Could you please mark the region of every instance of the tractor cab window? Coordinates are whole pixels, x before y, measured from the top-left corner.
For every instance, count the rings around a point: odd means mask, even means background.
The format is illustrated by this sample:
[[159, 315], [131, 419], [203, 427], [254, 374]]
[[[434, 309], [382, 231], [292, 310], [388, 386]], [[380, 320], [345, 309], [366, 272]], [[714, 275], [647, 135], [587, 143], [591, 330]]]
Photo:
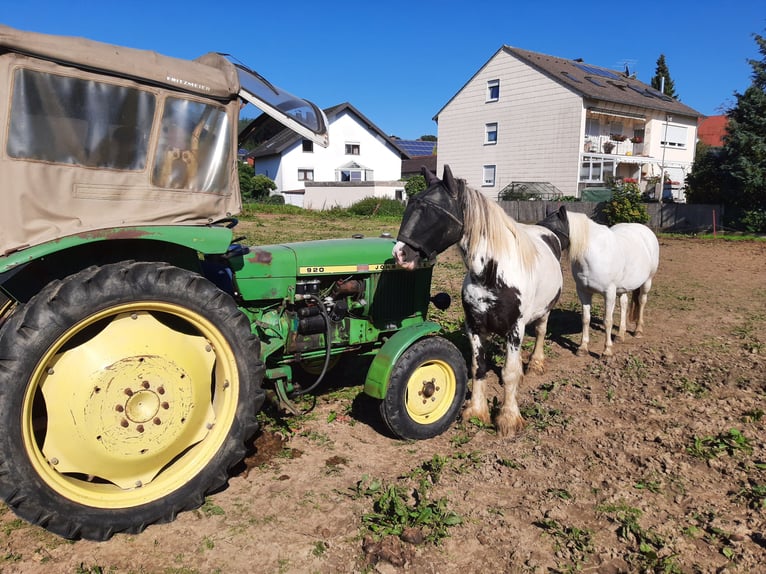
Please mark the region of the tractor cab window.
[[152, 178], [153, 184], [161, 187], [206, 192], [227, 193], [231, 146], [230, 129], [225, 109], [207, 103], [172, 97], [167, 97], [164, 105]]
[[6, 149], [9, 156], [14, 158], [119, 170], [144, 170], [147, 163], [148, 142], [155, 108], [155, 95], [130, 87], [26, 69], [19, 69], [14, 72], [9, 136]]

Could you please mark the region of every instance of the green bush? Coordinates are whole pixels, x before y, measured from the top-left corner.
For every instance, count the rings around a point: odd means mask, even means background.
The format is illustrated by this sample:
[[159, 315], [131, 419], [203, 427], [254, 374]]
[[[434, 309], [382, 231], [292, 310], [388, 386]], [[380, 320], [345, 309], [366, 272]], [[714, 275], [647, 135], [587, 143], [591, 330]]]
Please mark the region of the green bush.
[[263, 199], [263, 203], [274, 205], [284, 205], [285, 201], [284, 196], [280, 194], [276, 194], [267, 196]]
[[418, 193], [427, 189], [425, 178], [421, 175], [415, 175], [408, 178], [405, 187], [405, 192], [408, 198], [409, 198]]
[[648, 223], [649, 217], [646, 205], [642, 203], [642, 200], [637, 183], [617, 183], [613, 185], [613, 193], [612, 198], [604, 205], [603, 212], [609, 226], [619, 223]]
[[353, 215], [366, 216], [402, 216], [404, 212], [405, 207], [403, 203], [395, 199], [375, 197], [368, 197], [352, 205], [348, 208], [348, 212]]
[[766, 233], [766, 210], [750, 210], [745, 212], [742, 218], [742, 222], [746, 230], [751, 233]]

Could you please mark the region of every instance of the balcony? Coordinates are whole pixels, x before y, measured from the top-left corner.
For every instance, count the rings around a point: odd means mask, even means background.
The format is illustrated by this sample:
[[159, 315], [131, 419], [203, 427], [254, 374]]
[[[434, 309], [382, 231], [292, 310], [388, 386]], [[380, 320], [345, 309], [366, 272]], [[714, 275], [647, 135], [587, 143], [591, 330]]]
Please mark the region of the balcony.
[[[584, 140], [583, 149], [583, 153], [606, 154], [629, 156], [637, 156], [644, 155], [644, 148], [643, 137], [639, 138], [626, 138], [622, 141], [616, 141], [609, 135], [602, 135], [598, 136], [586, 136]], [[637, 141], [630, 141], [634, 139]]]

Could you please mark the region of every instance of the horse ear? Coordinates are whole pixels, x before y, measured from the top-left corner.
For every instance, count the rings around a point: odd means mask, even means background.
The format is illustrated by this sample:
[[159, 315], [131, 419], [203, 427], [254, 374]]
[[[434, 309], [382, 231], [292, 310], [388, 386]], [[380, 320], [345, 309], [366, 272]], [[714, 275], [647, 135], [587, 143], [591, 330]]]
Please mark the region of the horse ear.
[[568, 217], [566, 208], [563, 205], [559, 208], [558, 213], [559, 219], [563, 221], [567, 221]]
[[431, 185], [436, 182], [438, 182], [438, 177], [426, 167], [422, 165], [421, 170], [423, 176], [426, 181], [426, 185], [430, 186]]
[[458, 190], [458, 186], [449, 166], [446, 163], [444, 166], [442, 179], [445, 185], [445, 187], [451, 191], [454, 196]]

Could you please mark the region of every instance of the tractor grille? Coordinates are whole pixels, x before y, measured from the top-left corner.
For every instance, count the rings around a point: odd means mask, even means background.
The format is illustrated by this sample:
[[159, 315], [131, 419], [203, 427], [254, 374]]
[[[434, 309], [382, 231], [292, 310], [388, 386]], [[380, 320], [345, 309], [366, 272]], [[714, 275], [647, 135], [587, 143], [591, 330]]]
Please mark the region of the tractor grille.
[[431, 279], [433, 268], [431, 266], [413, 271], [399, 270], [386, 271], [380, 274], [374, 293], [370, 310], [371, 320], [378, 329], [385, 329], [400, 325], [402, 320], [408, 317], [419, 316], [425, 318], [430, 300]]

